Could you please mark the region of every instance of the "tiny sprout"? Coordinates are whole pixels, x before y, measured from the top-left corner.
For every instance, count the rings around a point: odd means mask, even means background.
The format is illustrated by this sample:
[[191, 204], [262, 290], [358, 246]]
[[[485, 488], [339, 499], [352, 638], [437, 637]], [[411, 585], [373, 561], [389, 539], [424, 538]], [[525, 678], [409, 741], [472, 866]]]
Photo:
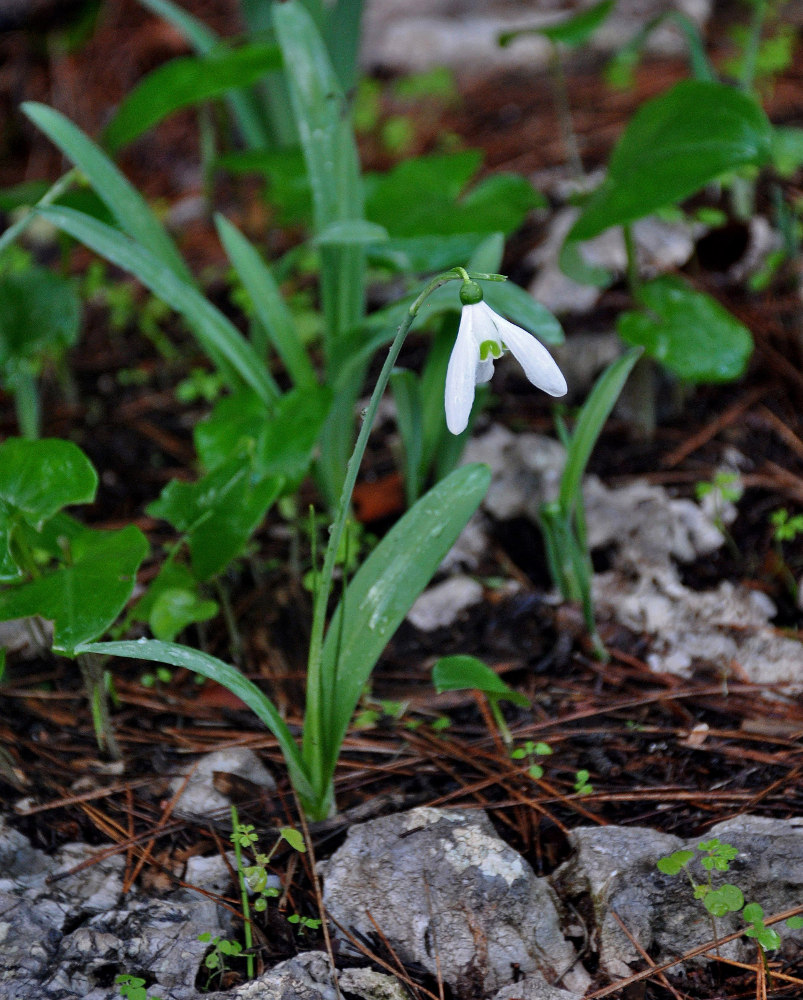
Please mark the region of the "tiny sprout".
[[695, 856], [694, 850], [679, 850], [668, 856], [659, 859], [657, 863], [657, 868], [663, 873], [667, 875], [677, 875]]
[[298, 926], [298, 930], [299, 934], [303, 934], [307, 930], [316, 930], [320, 928], [322, 922], [320, 918], [312, 918], [294, 914], [287, 917], [288, 922]]
[[549, 744], [540, 741], [536, 743], [531, 740], [527, 740], [524, 745], [513, 750], [510, 755], [513, 760], [522, 760], [526, 758], [529, 762], [527, 772], [533, 780], [538, 780], [542, 778], [544, 773], [543, 767], [533, 761], [535, 756], [542, 756], [551, 755], [553, 751]]
[[257, 842], [258, 836], [255, 832], [254, 824], [239, 824], [232, 834], [231, 839], [232, 843], [237, 844], [242, 847], [249, 847]]
[[145, 979], [128, 974], [121, 974], [115, 977], [114, 983], [118, 986], [120, 995], [127, 1000], [162, 1000], [157, 996], [148, 994], [145, 987]]
[[762, 907], [756, 903], [751, 903], [744, 907], [743, 916], [750, 926], [744, 932], [747, 937], [754, 938], [764, 950], [777, 950], [781, 944], [780, 936], [773, 928], [769, 928], [764, 925], [764, 915]]
[[576, 772], [574, 787], [575, 792], [579, 795], [588, 795], [593, 793], [593, 786], [589, 783], [590, 773], [587, 769], [582, 769]]
[[280, 835], [289, 845], [293, 849], [299, 853], [306, 853], [306, 845], [302, 833], [295, 828], [286, 826], [279, 829]]
[[729, 870], [731, 861], [738, 857], [739, 850], [731, 845], [722, 843], [717, 838], [697, 844], [699, 850], [707, 853], [701, 860], [704, 869], [708, 871], [715, 870], [724, 872]]
[[788, 512], [785, 508], [781, 508], [770, 514], [770, 522], [774, 527], [773, 538], [777, 542], [793, 541], [799, 534], [803, 533], [803, 514], [796, 515], [792, 517], [789, 516]]

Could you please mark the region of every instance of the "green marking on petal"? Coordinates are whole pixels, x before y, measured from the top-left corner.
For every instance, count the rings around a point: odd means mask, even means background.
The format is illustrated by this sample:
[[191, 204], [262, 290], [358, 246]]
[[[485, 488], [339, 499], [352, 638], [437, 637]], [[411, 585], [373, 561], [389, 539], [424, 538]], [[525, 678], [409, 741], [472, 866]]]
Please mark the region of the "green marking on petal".
[[481, 342], [479, 350], [480, 352], [480, 361], [486, 361], [490, 358], [497, 359], [501, 358], [503, 353], [503, 348], [502, 344], [494, 340], [486, 340]]

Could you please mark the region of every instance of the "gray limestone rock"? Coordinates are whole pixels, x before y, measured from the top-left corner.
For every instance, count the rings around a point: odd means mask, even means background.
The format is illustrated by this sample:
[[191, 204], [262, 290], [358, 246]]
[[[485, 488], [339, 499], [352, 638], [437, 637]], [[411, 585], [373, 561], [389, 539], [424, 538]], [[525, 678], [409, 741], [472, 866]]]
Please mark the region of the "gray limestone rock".
[[530, 974], [521, 981], [505, 987], [494, 996], [492, 1000], [582, 1000], [581, 994], [549, 985], [539, 974]]
[[407, 615], [408, 621], [421, 631], [429, 632], [448, 627], [455, 623], [462, 614], [483, 601], [484, 591], [482, 585], [471, 577], [460, 574], [451, 577], [423, 592], [414, 603]]
[[[553, 875], [551, 881], [561, 898], [584, 896], [590, 900], [597, 930], [600, 965], [612, 978], [627, 976], [643, 965], [643, 957], [616, 920], [616, 913], [634, 939], [657, 962], [674, 959], [712, 939], [714, 935], [711, 919], [699, 900], [695, 900], [686, 875], [666, 876], [655, 867], [659, 858], [714, 838], [740, 849], [727, 874], [713, 872], [714, 889], [727, 881], [741, 888], [747, 901], [760, 903], [767, 917], [803, 903], [803, 817], [787, 821], [745, 816], [713, 827], [702, 836], [683, 842], [677, 837], [644, 828], [591, 827], [574, 829], [568, 836], [574, 853]], [[745, 937], [724, 945], [721, 950], [724, 957], [748, 962], [755, 957], [755, 946]], [[803, 932], [780, 927], [785, 958], [799, 957], [803, 943]], [[737, 913], [716, 919], [716, 936], [724, 936], [746, 925]], [[699, 863], [691, 870], [699, 883], [706, 875]]]
[[253, 751], [245, 747], [231, 747], [209, 753], [187, 765], [182, 775], [172, 779], [170, 787], [173, 794], [181, 789], [188, 774], [189, 779], [180, 795], [174, 811], [178, 815], [199, 819], [207, 819], [216, 813], [228, 817], [231, 800], [214, 786], [214, 774], [220, 772], [240, 776], [271, 791], [276, 788], [274, 779]]
[[574, 949], [561, 933], [555, 899], [545, 879], [537, 879], [524, 859], [498, 837], [485, 814], [420, 808], [403, 814], [385, 817], [351, 828], [345, 844], [321, 868], [324, 880], [324, 901], [333, 918], [343, 926], [365, 936], [376, 935], [378, 927], [404, 961], [418, 963], [462, 993], [483, 997], [512, 981], [514, 964], [524, 973], [539, 971], [550, 981], [563, 980], [583, 989], [590, 980], [576, 961]]

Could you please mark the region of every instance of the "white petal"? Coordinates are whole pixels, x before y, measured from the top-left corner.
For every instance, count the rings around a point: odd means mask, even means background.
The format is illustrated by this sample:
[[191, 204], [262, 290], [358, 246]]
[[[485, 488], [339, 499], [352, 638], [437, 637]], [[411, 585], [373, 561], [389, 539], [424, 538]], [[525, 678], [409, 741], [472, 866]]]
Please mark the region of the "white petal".
[[563, 375], [547, 349], [532, 335], [501, 317], [496, 316], [496, 324], [502, 339], [521, 366], [527, 378], [532, 384], [553, 396], [563, 396], [567, 391], [567, 384]]
[[494, 372], [494, 359], [490, 357], [483, 361], [481, 360], [477, 362], [475, 373], [475, 384], [485, 383], [491, 380]]
[[476, 375], [479, 359], [479, 350], [474, 331], [477, 305], [463, 306], [458, 332], [448, 365], [445, 383], [445, 411], [447, 427], [452, 434], [459, 434], [466, 428], [474, 399]]

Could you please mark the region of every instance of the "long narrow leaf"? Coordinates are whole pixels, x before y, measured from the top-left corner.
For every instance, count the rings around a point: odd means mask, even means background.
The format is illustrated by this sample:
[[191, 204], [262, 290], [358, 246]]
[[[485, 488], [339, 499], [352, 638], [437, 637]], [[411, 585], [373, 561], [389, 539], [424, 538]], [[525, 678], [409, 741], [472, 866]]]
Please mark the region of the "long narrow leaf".
[[98, 195], [106, 205], [122, 229], [174, 273], [187, 281], [191, 281], [191, 275], [177, 248], [153, 213], [145, 200], [97, 145], [61, 113], [47, 106], [27, 101], [22, 107], [23, 111], [74, 164], [83, 172]]
[[199, 19], [195, 17], [178, 5], [168, 0], [140, 0], [141, 4], [177, 28], [197, 51], [201, 53], [206, 53], [212, 50], [219, 42], [219, 37]]
[[75, 650], [76, 654], [87, 653], [123, 657], [161, 663], [186, 669], [217, 682], [238, 697], [266, 726], [276, 737], [286, 762], [292, 785], [303, 799], [309, 799], [312, 793], [298, 746], [291, 732], [271, 701], [261, 690], [234, 667], [210, 655], [177, 643], [141, 639], [134, 641], [102, 642], [84, 644]]
[[643, 348], [632, 348], [610, 366], [597, 380], [581, 411], [573, 433], [565, 467], [561, 480], [559, 503], [562, 513], [568, 517], [579, 494], [582, 478], [592, 451], [607, 419], [634, 365], [643, 352]]
[[[181, 32], [199, 54], [207, 55], [221, 42], [220, 37], [201, 21], [170, 0], [138, 0], [142, 5], [171, 24]], [[246, 145], [252, 148], [266, 148], [269, 144], [269, 137], [257, 102], [253, 94], [246, 91], [240, 91], [229, 95], [228, 100], [241, 129]]]
[[[358, 156], [347, 104], [325, 47], [308, 12], [294, 0], [273, 6], [274, 29], [283, 54], [288, 85], [312, 192], [315, 233], [321, 235], [332, 223], [363, 218], [363, 195]], [[333, 345], [359, 322], [363, 308], [363, 251], [358, 245], [323, 248], [323, 294], [329, 339], [329, 364], [333, 362]]]
[[43, 217], [109, 261], [133, 274], [159, 298], [184, 316], [204, 349], [215, 362], [221, 359], [233, 369], [246, 385], [250, 386], [267, 405], [278, 397], [278, 389], [250, 344], [230, 321], [195, 288], [169, 270], [148, 250], [114, 229], [82, 213], [63, 207], [48, 207], [39, 211]]
[[315, 374], [305, 350], [296, 331], [294, 322], [271, 271], [252, 244], [223, 216], [217, 215], [215, 220], [219, 236], [229, 259], [249, 295], [257, 317], [296, 385], [310, 385], [316, 382]]
[[320, 740], [323, 750], [324, 771], [333, 772], [344, 736], [361, 693], [382, 651], [485, 495], [490, 482], [488, 466], [473, 464], [458, 469], [423, 496], [386, 535], [353, 578], [331, 621], [323, 647], [322, 674], [328, 683], [320, 732], [304, 731], [305, 756], [311, 741]]
[[281, 56], [277, 46], [270, 44], [252, 44], [234, 50], [218, 49], [203, 57], [185, 57], [172, 60], [148, 74], [125, 98], [104, 133], [105, 144], [112, 150], [117, 150], [177, 110], [213, 98], [219, 97], [235, 88], [253, 84], [268, 72], [281, 67]]

